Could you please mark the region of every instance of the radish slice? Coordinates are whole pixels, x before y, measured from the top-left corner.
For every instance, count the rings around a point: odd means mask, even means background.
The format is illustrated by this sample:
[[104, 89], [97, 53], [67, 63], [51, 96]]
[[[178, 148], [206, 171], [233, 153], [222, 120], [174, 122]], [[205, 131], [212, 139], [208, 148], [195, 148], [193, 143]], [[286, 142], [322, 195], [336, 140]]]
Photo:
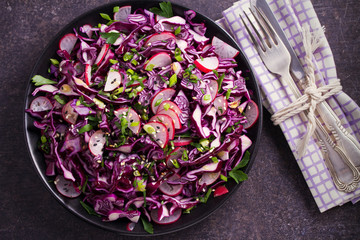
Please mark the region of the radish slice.
[[245, 135], [243, 135], [240, 137], [241, 141], [241, 148], [242, 152], [245, 152], [252, 144], [252, 142], [250, 138]]
[[214, 197], [217, 197], [225, 194], [229, 192], [227, 188], [226, 187], [222, 185], [222, 186], [217, 187], [214, 192]]
[[231, 58], [235, 58], [239, 53], [239, 51], [228, 44], [221, 40], [215, 36], [214, 36], [212, 40], [212, 46], [214, 46], [215, 47], [214, 52], [222, 59]]
[[178, 62], [173, 62], [171, 66], [171, 68], [174, 72], [177, 76], [178, 75], [182, 69], [181, 66], [182, 65]]
[[103, 153], [103, 148], [106, 142], [105, 133], [104, 131], [100, 130], [98, 130], [91, 136], [88, 144], [90, 152], [95, 156], [102, 155]]
[[176, 38], [174, 34], [170, 32], [164, 32], [160, 33], [155, 33], [151, 35], [145, 43], [144, 45], [146, 46], [150, 46], [152, 42], [159, 41], [168, 41], [169, 39], [173, 39], [175, 40]]
[[142, 127], [161, 148], [164, 148], [167, 144], [169, 139], [169, 135], [167, 129], [167, 128], [163, 123], [157, 122], [149, 122]]
[[52, 85], [50, 85], [46, 84], [36, 88], [32, 93], [33, 97], [34, 96], [39, 92], [41, 91], [43, 92], [47, 92], [52, 93], [58, 90], [58, 88]]
[[259, 116], [259, 110], [257, 104], [252, 100], [250, 100], [247, 105], [245, 110], [244, 115], [246, 117], [247, 121], [243, 126], [244, 126], [244, 129], [247, 129], [253, 126], [256, 122]]
[[158, 216], [158, 209], [153, 209], [150, 214], [151, 218], [155, 223], [163, 225], [170, 224], [175, 222], [180, 218], [182, 211], [180, 208], [176, 210], [175, 210], [173, 214], [167, 217], [163, 217], [161, 221], [159, 221]]
[[132, 222], [131, 222], [127, 224], [126, 229], [129, 231], [133, 231], [136, 225], [136, 223]]
[[112, 68], [110, 68], [109, 72], [108, 72], [106, 81], [104, 89], [105, 92], [109, 92], [114, 90], [115, 89], [121, 84], [122, 80], [122, 76], [119, 71]]
[[104, 59], [107, 52], [109, 50], [110, 44], [104, 44], [101, 49], [100, 52], [95, 61], [95, 64], [99, 66], [100, 64], [103, 60]]
[[71, 124], [75, 124], [77, 120], [78, 116], [78, 113], [74, 110], [72, 106], [71, 107], [72, 100], [63, 106], [62, 111], [62, 116], [65, 121]]
[[41, 96], [36, 98], [31, 102], [30, 107], [31, 111], [36, 112], [41, 112], [50, 110], [54, 107], [53, 106], [49, 99], [45, 97]]
[[114, 111], [115, 116], [120, 119], [121, 119], [121, 117], [127, 118], [126, 119], [128, 123], [128, 127], [135, 135], [139, 134], [141, 127], [141, 120], [138, 114], [134, 109], [125, 107], [127, 108], [121, 108]]
[[213, 103], [214, 107], [217, 109], [217, 113], [219, 116], [223, 115], [226, 111], [228, 107], [228, 104], [225, 96], [220, 96], [216, 98], [215, 99]]
[[152, 117], [149, 121], [150, 122], [160, 122], [164, 124], [167, 128], [169, 135], [169, 140], [170, 140], [174, 139], [175, 131], [174, 123], [172, 119], [168, 115], [162, 114], [156, 114], [156, 115]]
[[202, 177], [198, 181], [200, 185], [206, 184], [207, 185], [211, 185], [213, 183], [219, 178], [221, 171], [217, 171], [219, 172], [209, 172], [203, 173]]
[[173, 142], [175, 147], [176, 146], [184, 146], [189, 145], [192, 141], [192, 139], [190, 138], [181, 138], [179, 139], [175, 139]]
[[88, 86], [92, 84], [91, 78], [92, 76], [91, 70], [92, 72], [91, 66], [90, 64], [86, 64], [85, 67], [85, 81]]
[[176, 39], [176, 43], [179, 49], [183, 52], [185, 52], [185, 50], [188, 46], [188, 43], [184, 40], [180, 39]]
[[131, 12], [131, 6], [124, 6], [119, 8], [118, 12], [115, 12], [114, 15], [114, 20], [117, 21], [128, 22], [128, 16]]
[[[175, 196], [179, 195], [182, 191], [183, 189], [183, 185], [181, 184], [175, 184], [177, 185], [172, 184], [172, 185], [167, 183], [165, 180], [159, 187], [159, 190], [165, 194], [169, 196]], [[179, 179], [180, 179], [180, 175], [179, 175], [175, 173], [176, 174], [174, 174], [168, 178], [169, 181], [173, 181]]]
[[194, 38], [195, 41], [199, 43], [204, 43], [208, 41], [210, 39], [206, 37], [202, 35], [201, 35], [190, 29], [189, 30], [190, 34], [192, 34]]
[[168, 168], [175, 168], [175, 167], [172, 162], [171, 160], [178, 159], [180, 159], [182, 156], [184, 151], [186, 151], [186, 149], [181, 147], [179, 147], [175, 148], [172, 152], [171, 151], [169, 155], [166, 159], [166, 164]]
[[170, 88], [166, 88], [159, 92], [152, 98], [151, 103], [151, 108], [153, 113], [156, 114], [157, 112], [157, 110], [162, 102], [163, 101], [170, 100], [174, 95], [176, 91], [174, 89]]
[[67, 96], [77, 96], [78, 94], [74, 92], [72, 87], [68, 84], [63, 84], [59, 89], [59, 93], [60, 93]]
[[60, 39], [59, 44], [59, 48], [60, 50], [64, 50], [68, 52], [70, 54], [74, 47], [76, 43], [78, 38], [77, 38], [75, 34], [71, 33], [65, 35]]
[[65, 179], [64, 177], [65, 176], [59, 175], [55, 178], [54, 183], [58, 191], [64, 196], [70, 198], [74, 198], [78, 197], [81, 193], [81, 192], [78, 187], [77, 187], [73, 181]]
[[158, 114], [163, 114], [167, 115], [172, 118], [172, 121], [173, 119], [175, 129], [181, 129], [181, 123], [179, 117], [174, 110], [170, 109], [166, 110], [168, 111], [164, 110], [160, 110]]
[[157, 112], [164, 110], [172, 109], [177, 115], [180, 115], [182, 111], [180, 109], [174, 102], [167, 100], [166, 101], [162, 101], [162, 103], [160, 104], [158, 109]]
[[208, 84], [209, 88], [212, 101], [212, 103], [215, 99], [217, 95], [218, 91], [218, 82], [215, 80], [210, 80], [210, 83]]
[[91, 38], [93, 34], [92, 27], [90, 24], [86, 24], [82, 26], [83, 33], [84, 31], [88, 37]]
[[147, 69], [148, 66], [152, 66], [152, 68], [164, 67], [169, 65], [172, 63], [171, 56], [167, 53], [163, 52], [159, 52], [161, 53], [158, 53], [153, 56], [148, 60], [147, 64], [144, 65], [144, 69]]
[[199, 70], [205, 73], [209, 72], [218, 68], [219, 64], [219, 61], [217, 57], [206, 57], [208, 58], [196, 59], [194, 62], [194, 63]]

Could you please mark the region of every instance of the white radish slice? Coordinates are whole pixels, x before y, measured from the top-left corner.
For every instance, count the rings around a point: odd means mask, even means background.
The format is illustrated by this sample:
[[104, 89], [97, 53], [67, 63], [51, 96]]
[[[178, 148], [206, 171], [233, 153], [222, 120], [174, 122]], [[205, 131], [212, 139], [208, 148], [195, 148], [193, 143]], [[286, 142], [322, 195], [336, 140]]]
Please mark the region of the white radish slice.
[[92, 84], [91, 77], [92, 77], [92, 73], [91, 70], [92, 72], [91, 66], [90, 64], [86, 64], [85, 67], [85, 81], [88, 86]]
[[199, 179], [198, 183], [201, 185], [205, 184], [207, 185], [211, 185], [213, 183], [219, 178], [221, 171], [216, 171], [218, 172], [207, 172], [203, 173], [202, 177]]
[[97, 57], [95, 61], [95, 64], [99, 66], [100, 64], [103, 60], [104, 59], [107, 52], [109, 50], [110, 44], [104, 44], [101, 49], [100, 52]]
[[223, 151], [225, 150], [221, 151], [216, 155], [222, 160], [224, 160], [224, 161], [229, 159], [230, 158], [229, 155], [229, 151]]
[[31, 102], [30, 107], [30, 109], [34, 112], [41, 112], [50, 110], [54, 107], [53, 106], [49, 99], [45, 97], [41, 96], [36, 98]]
[[166, 110], [162, 110], [157, 113], [159, 114], [163, 114], [167, 115], [172, 118], [172, 119], [174, 123], [175, 129], [181, 129], [181, 123], [179, 117], [174, 110], [170, 109], [169, 108], [166, 112]]
[[161, 222], [160, 220], [159, 222], [158, 215], [158, 209], [153, 209], [150, 214], [151, 218], [155, 223], [163, 225], [170, 224], [175, 222], [180, 218], [182, 211], [180, 208], [176, 210], [175, 210], [173, 214], [167, 217], [162, 218]]
[[219, 61], [217, 57], [207, 57], [205, 58], [196, 59], [194, 62], [194, 63], [199, 70], [205, 73], [212, 71], [217, 69], [219, 65]]
[[201, 35], [190, 29], [189, 30], [190, 34], [192, 34], [194, 38], [195, 41], [199, 43], [203, 43], [209, 40], [210, 39], [206, 37]]
[[64, 84], [60, 87], [59, 92], [60, 93], [64, 95], [69, 96], [78, 95], [78, 94], [74, 92], [72, 87], [68, 84]]
[[212, 101], [212, 103], [215, 99], [217, 95], [218, 91], [218, 82], [215, 80], [210, 80], [210, 83], [208, 84], [209, 88]]
[[167, 128], [169, 135], [169, 140], [170, 140], [174, 139], [175, 131], [174, 123], [172, 119], [167, 115], [163, 114], [156, 114], [156, 115], [152, 117], [149, 121], [150, 122], [160, 122], [164, 124]]
[[120, 119], [121, 119], [121, 117], [127, 118], [126, 119], [128, 123], [128, 127], [134, 134], [138, 134], [140, 132], [141, 126], [141, 120], [138, 114], [134, 109], [125, 107], [127, 108], [121, 108], [114, 111], [115, 116]]
[[74, 198], [78, 197], [81, 193], [81, 192], [78, 187], [77, 187], [73, 181], [65, 179], [64, 177], [65, 176], [59, 175], [55, 178], [54, 183], [58, 191], [64, 196], [70, 198]]
[[82, 26], [82, 29], [86, 34], [89, 38], [91, 38], [93, 34], [92, 27], [90, 24], [86, 24]]
[[188, 46], [188, 43], [184, 40], [180, 39], [176, 39], [176, 43], [179, 49], [183, 52], [185, 52], [185, 50]]
[[62, 116], [65, 121], [71, 124], [75, 124], [77, 120], [78, 116], [78, 114], [73, 108], [71, 105], [72, 101], [69, 101], [68, 103], [63, 106], [62, 111]]
[[222, 59], [231, 58], [235, 58], [239, 53], [239, 51], [223, 41], [215, 36], [214, 36], [212, 40], [212, 46], [214, 46], [215, 47], [214, 52]]
[[[159, 190], [163, 193], [169, 196], [175, 196], [179, 195], [182, 191], [183, 189], [183, 185], [181, 184], [168, 184], [165, 180], [164, 183], [163, 181], [159, 187]], [[176, 173], [175, 173], [169, 177], [168, 180], [173, 181], [179, 179], [180, 179], [180, 175], [179, 175]]]
[[174, 72], [177, 76], [180, 72], [182, 68], [181, 69], [181, 64], [178, 62], [173, 62], [171, 66], [171, 68]]
[[161, 148], [164, 148], [167, 144], [169, 139], [169, 135], [166, 127], [163, 123], [157, 122], [149, 122], [142, 127]]
[[100, 130], [98, 130], [91, 136], [88, 144], [90, 152], [95, 156], [102, 155], [103, 153], [103, 148], [106, 142], [105, 133], [104, 131]]
[[131, 6], [124, 6], [119, 8], [118, 12], [115, 12], [114, 15], [114, 20], [117, 21], [128, 22], [128, 16], [131, 12]]
[[214, 106], [217, 110], [217, 114], [220, 116], [224, 114], [228, 107], [228, 104], [225, 96], [220, 96], [216, 98], [215, 99], [213, 103]]
[[152, 66], [152, 68], [156, 68], [163, 67], [170, 65], [172, 63], [171, 56], [167, 53], [163, 52], [159, 52], [161, 53], [158, 53], [153, 56], [148, 60], [147, 64], [144, 65], [144, 69], [147, 69], [147, 66]]
[[74, 47], [76, 43], [78, 38], [77, 38], [75, 34], [71, 33], [65, 35], [60, 39], [59, 44], [59, 48], [60, 50], [64, 50], [68, 52], [70, 54]]
[[170, 32], [163, 32], [161, 33], [155, 33], [151, 35], [145, 43], [145, 46], [150, 46], [152, 42], [159, 41], [168, 41], [169, 39], [173, 39], [175, 40], [176, 38], [174, 34]]
[[182, 111], [180, 109], [177, 105], [177, 104], [171, 101], [167, 100], [164, 101], [163, 100], [161, 104], [160, 104], [158, 109], [157, 112], [164, 110], [171, 109], [174, 111], [175, 111], [176, 114], [180, 115]]
[[190, 138], [181, 138], [179, 139], [175, 139], [173, 142], [175, 147], [176, 146], [184, 146], [189, 145], [192, 141], [192, 139]]
[[246, 117], [247, 121], [243, 126], [244, 126], [244, 129], [247, 129], [253, 126], [256, 122], [259, 116], [259, 110], [257, 104], [252, 100], [250, 100], [247, 105], [245, 110], [244, 115]]
[[108, 72], [106, 81], [104, 89], [105, 92], [109, 92], [114, 90], [115, 89], [121, 84], [122, 80], [122, 76], [119, 71], [116, 70], [112, 68], [110, 68], [109, 72]]
[[166, 164], [168, 168], [175, 168], [175, 167], [172, 162], [172, 160], [179, 159], [182, 157], [184, 151], [186, 151], [186, 149], [182, 147], [176, 147], [172, 152], [171, 151], [169, 155], [166, 159]]
[[240, 137], [241, 143], [241, 149], [243, 153], [252, 145], [252, 142], [250, 138], [245, 135], [243, 135]]
[[163, 101], [170, 100], [174, 95], [176, 91], [174, 89], [170, 88], [165, 88], [167, 89], [164, 89], [159, 92], [152, 98], [151, 103], [151, 109], [154, 114], [156, 114], [157, 110], [162, 102]]

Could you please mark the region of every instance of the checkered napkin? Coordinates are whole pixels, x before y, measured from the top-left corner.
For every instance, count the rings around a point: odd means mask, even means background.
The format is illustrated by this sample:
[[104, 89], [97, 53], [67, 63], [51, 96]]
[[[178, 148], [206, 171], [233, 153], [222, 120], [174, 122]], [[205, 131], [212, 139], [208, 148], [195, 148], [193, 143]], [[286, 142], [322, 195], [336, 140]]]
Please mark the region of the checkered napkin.
[[[223, 12], [223, 18], [216, 21], [235, 38], [243, 51], [250, 61], [260, 86], [263, 96], [264, 107], [271, 113], [276, 112], [289, 104], [290, 100], [285, 89], [277, 77], [270, 73], [263, 64], [247, 33], [238, 15], [250, 8], [250, 0], [242, 0], [233, 4], [233, 6]], [[307, 146], [307, 150], [303, 157], [296, 160], [310, 189], [316, 203], [320, 211], [323, 212], [333, 207], [344, 204], [349, 201], [355, 202], [360, 199], [360, 187], [354, 193], [346, 193], [338, 191], [333, 183], [332, 179], [324, 161], [321, 151], [313, 138], [311, 138]], [[302, 27], [308, 24], [311, 31], [317, 31], [322, 28], [310, 0], [267, 0], [269, 4], [301, 62], [304, 63], [305, 52], [303, 48], [301, 31]], [[360, 108], [347, 94], [341, 92], [326, 100], [335, 112], [348, 132], [357, 139], [360, 139]], [[314, 52], [314, 63], [316, 67], [316, 84], [319, 86], [334, 82], [337, 78], [336, 69], [332, 53], [328, 43], [325, 39], [324, 44]], [[281, 123], [280, 126], [296, 159], [296, 147], [302, 137], [306, 131], [306, 120], [297, 115]], [[326, 37], [322, 32], [322, 38]]]

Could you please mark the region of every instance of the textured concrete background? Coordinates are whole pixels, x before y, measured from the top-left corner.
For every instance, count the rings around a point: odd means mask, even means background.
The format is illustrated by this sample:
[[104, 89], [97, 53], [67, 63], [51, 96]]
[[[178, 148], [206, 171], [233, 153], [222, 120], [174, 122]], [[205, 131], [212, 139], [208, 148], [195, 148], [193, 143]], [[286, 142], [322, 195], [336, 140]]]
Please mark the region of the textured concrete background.
[[[93, 8], [112, 1], [86, 0], [51, 1], [39, 0], [17, 0], [7, 1], [3, 0], [0, 4], [0, 105], [1, 114], [0, 137], [0, 239], [126, 239], [117, 234], [105, 231], [83, 221], [61, 207], [45, 188], [33, 168], [26, 150], [22, 127], [23, 109], [23, 99], [29, 75], [35, 62], [46, 45], [61, 28], [77, 16]], [[250, 173], [249, 178], [225, 205], [204, 221], [184, 231], [155, 239], [360, 239], [360, 205], [347, 204], [320, 214], [293, 157], [279, 128], [273, 126], [269, 119], [269, 115], [265, 114], [262, 141], [256, 160]], [[345, 91], [360, 104], [359, 74], [360, 56], [360, 2], [356, 0], [312, 0], [321, 22], [327, 29], [326, 33], [334, 54], [339, 76]], [[221, 17], [221, 12], [232, 5], [233, 0], [175, 0], [174, 2], [187, 6], [214, 19]]]

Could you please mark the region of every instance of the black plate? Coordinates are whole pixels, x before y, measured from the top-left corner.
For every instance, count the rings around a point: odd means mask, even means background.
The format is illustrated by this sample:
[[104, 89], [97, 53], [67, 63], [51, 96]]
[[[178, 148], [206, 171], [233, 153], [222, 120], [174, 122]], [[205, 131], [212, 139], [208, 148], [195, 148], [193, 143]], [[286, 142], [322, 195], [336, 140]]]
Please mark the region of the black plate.
[[[24, 120], [25, 136], [30, 156], [37, 172], [45, 186], [60, 203], [71, 212], [83, 219], [100, 227], [109, 230], [118, 232], [123, 235], [143, 236], [150, 235], [142, 229], [141, 223], [137, 224], [134, 230], [130, 232], [126, 230], [126, 224], [129, 220], [120, 220], [113, 222], [104, 222], [98, 217], [89, 215], [80, 204], [78, 199], [69, 199], [58, 193], [53, 183], [48, 182], [54, 178], [48, 178], [45, 174], [45, 164], [43, 154], [36, 148], [40, 137], [39, 130], [33, 126], [34, 119], [29, 115], [25, 113]], [[49, 65], [49, 58], [57, 58], [56, 52], [60, 38], [65, 34], [72, 32], [73, 28], [77, 28], [85, 24], [95, 25], [100, 22], [105, 22], [98, 13], [107, 13], [111, 15], [114, 6], [120, 6], [131, 5], [133, 10], [139, 8], [147, 8], [158, 6], [159, 1], [123, 1], [115, 3], [104, 5], [94, 9], [78, 17], [62, 29], [48, 45], [37, 62], [30, 77], [26, 92], [24, 108], [28, 108], [32, 98], [31, 93], [34, 89], [34, 85], [30, 84], [32, 76], [37, 74], [46, 76]], [[229, 190], [228, 194], [216, 198], [210, 197], [206, 204], [200, 204], [188, 214], [184, 214], [175, 224], [165, 225], [154, 225], [154, 235], [166, 234], [177, 231], [182, 230], [199, 222], [207, 217], [217, 209], [241, 186], [233, 181], [229, 181], [226, 185]], [[252, 91], [252, 98], [259, 105], [260, 115], [258, 121], [255, 126], [249, 130], [248, 135], [254, 143], [250, 149], [251, 159], [244, 172], [249, 172], [256, 154], [262, 127], [262, 112], [259, 89], [248, 61], [241, 50], [236, 59], [239, 64], [238, 70], [242, 70], [244, 77], [248, 77], [247, 85]], [[207, 29], [206, 37], [211, 37], [216, 36], [236, 48], [240, 50], [240, 48], [228, 33], [226, 32], [213, 21], [204, 15], [197, 13], [194, 22], [205, 22]], [[183, 12], [190, 9], [176, 4], [172, 4], [173, 6], [174, 15], [178, 15], [183, 16]]]

